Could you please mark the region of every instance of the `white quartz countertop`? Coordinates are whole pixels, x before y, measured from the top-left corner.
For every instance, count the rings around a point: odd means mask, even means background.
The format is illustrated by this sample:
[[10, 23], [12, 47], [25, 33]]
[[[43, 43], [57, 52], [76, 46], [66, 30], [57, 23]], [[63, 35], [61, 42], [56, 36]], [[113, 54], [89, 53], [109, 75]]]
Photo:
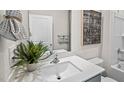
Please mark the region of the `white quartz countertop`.
[[[60, 63], [69, 61], [70, 62], [83, 71], [77, 75], [71, 77], [63, 80], [60, 81], [62, 82], [81, 82], [86, 81], [91, 78], [103, 72], [104, 70], [104, 69], [98, 66], [93, 64], [93, 63], [88, 62], [88, 61], [81, 58], [77, 56], [73, 55], [68, 54], [71, 56], [65, 57], [62, 56], [60, 59]], [[28, 82], [43, 82], [41, 81], [45, 82], [45, 81], [35, 78], [38, 77], [42, 77], [42, 76], [34, 72], [32, 73], [26, 73], [28, 72], [24, 73], [25, 74], [21, 75], [14, 80], [12, 79], [7, 81], [13, 81], [11, 82], [15, 81]], [[11, 77], [12, 75], [14, 73], [11, 73]], [[41, 69], [42, 71], [42, 66]], [[17, 74], [17, 71], [16, 72]], [[18, 78], [20, 79], [17, 79]]]
[[104, 69], [98, 66], [93, 64], [93, 63], [88, 62], [88, 61], [81, 58], [77, 56], [72, 56], [68, 57], [60, 59], [61, 63], [62, 62], [70, 61], [71, 62], [80, 69], [83, 71], [79, 74], [70, 78], [63, 80], [65, 82], [77, 82], [86, 81], [91, 78], [103, 72], [104, 71], [106, 71]]

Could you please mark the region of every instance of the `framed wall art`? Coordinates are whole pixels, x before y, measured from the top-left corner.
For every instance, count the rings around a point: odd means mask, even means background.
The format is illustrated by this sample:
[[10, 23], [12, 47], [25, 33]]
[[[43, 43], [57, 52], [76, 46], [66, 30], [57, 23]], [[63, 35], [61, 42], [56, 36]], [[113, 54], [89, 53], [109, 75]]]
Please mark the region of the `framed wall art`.
[[82, 37], [83, 41], [83, 45], [86, 45], [97, 44], [101, 43], [101, 12], [96, 11], [92, 10], [84, 10], [82, 13], [82, 18], [83, 22], [82, 20], [83, 24], [82, 22], [83, 27], [82, 25], [83, 29], [82, 27], [83, 33], [82, 32], [83, 35], [83, 39]]

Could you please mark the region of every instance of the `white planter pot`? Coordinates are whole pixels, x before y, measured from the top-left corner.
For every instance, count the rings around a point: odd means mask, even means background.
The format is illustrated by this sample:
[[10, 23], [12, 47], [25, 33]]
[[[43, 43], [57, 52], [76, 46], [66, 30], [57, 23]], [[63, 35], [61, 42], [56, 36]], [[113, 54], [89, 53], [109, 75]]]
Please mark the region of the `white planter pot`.
[[37, 68], [37, 64], [33, 63], [35, 64], [27, 64], [27, 71], [31, 72], [36, 70]]

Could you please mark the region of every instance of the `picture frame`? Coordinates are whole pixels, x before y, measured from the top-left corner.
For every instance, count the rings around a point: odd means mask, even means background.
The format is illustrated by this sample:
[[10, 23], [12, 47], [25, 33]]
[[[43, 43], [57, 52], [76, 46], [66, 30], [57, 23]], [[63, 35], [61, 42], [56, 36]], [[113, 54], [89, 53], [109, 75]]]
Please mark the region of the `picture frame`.
[[100, 44], [101, 42], [101, 25], [102, 17], [102, 13], [97, 11], [91, 10], [85, 10], [81, 11], [81, 44], [82, 46], [87, 45]]

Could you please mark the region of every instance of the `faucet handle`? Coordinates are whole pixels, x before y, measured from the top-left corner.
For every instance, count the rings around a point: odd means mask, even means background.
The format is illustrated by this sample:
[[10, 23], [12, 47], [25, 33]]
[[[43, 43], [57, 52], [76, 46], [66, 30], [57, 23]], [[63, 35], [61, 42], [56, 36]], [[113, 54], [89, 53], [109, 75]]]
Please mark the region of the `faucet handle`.
[[56, 53], [55, 58], [58, 58], [58, 54], [57, 55]]
[[58, 63], [59, 62], [58, 55], [59, 54], [55, 54], [55, 55], [54, 59], [49, 63]]

